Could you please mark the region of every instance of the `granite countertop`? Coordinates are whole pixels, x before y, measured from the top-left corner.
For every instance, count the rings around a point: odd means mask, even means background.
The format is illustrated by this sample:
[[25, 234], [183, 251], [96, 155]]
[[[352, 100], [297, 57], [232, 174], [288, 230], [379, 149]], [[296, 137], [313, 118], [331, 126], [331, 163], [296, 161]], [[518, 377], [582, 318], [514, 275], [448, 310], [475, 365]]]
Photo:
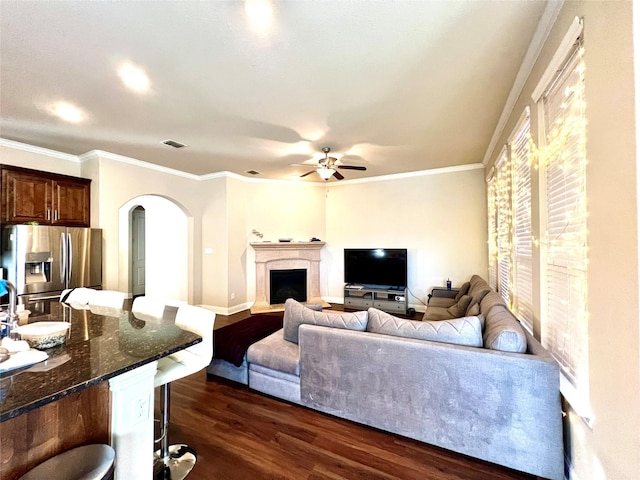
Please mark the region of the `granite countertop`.
[[164, 318], [159, 322], [144, 321], [137, 318], [129, 311], [75, 309], [57, 302], [50, 302], [45, 314], [29, 318], [29, 323], [37, 321], [68, 321], [71, 325], [66, 343], [44, 351], [50, 356], [47, 361], [29, 367], [0, 374], [0, 422], [4, 421], [83, 389], [99, 383], [202, 341], [200, 336], [181, 329], [175, 325], [175, 309], [166, 309]]

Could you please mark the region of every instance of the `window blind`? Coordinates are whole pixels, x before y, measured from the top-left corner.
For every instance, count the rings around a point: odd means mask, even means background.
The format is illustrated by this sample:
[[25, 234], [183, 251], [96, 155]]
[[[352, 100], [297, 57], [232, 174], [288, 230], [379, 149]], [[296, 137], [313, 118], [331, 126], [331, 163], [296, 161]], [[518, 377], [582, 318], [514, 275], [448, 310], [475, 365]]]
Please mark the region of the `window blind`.
[[489, 277], [488, 282], [491, 287], [497, 291], [498, 280], [497, 257], [497, 221], [496, 214], [497, 210], [496, 203], [496, 179], [494, 174], [488, 181], [487, 189], [488, 215], [488, 249]]
[[533, 297], [532, 293], [533, 277], [533, 250], [531, 212], [531, 164], [533, 143], [530, 132], [530, 115], [528, 106], [513, 133], [510, 143], [512, 174], [512, 193], [513, 215], [512, 221], [513, 239], [513, 258], [512, 293], [513, 311], [520, 320], [529, 330], [533, 332]]
[[586, 122], [584, 92], [584, 76], [583, 47], [577, 46], [561, 72], [554, 80], [543, 96], [545, 145], [540, 152], [540, 165], [542, 169], [543, 193], [542, 267], [543, 297], [542, 341], [558, 361], [565, 374], [578, 390], [586, 393], [588, 385], [588, 330], [587, 281], [586, 178]]
[[506, 147], [504, 147], [496, 164], [496, 205], [497, 211], [496, 215], [497, 227], [497, 272], [498, 276], [497, 280], [499, 292], [507, 304], [511, 307], [511, 191], [511, 176], [510, 163]]

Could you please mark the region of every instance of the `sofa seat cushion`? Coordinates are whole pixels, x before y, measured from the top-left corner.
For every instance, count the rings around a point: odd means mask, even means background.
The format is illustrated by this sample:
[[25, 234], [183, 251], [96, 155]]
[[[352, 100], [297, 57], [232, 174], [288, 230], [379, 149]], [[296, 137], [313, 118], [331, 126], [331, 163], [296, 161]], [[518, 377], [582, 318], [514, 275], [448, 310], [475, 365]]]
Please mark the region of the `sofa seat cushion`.
[[297, 344], [287, 341], [283, 337], [283, 328], [250, 346], [247, 352], [247, 361], [250, 365], [255, 364], [270, 369], [298, 376], [300, 375], [300, 361], [299, 348]]
[[479, 317], [467, 317], [438, 321], [416, 321], [399, 318], [371, 307], [368, 311], [369, 319], [367, 330], [369, 332], [401, 337], [476, 347], [483, 347], [482, 326]]
[[317, 325], [338, 328], [360, 331], [365, 331], [368, 318], [366, 311], [352, 312], [315, 311], [308, 308], [295, 300], [288, 298], [285, 303], [285, 308], [283, 321], [284, 339], [290, 342], [298, 344], [298, 330], [300, 325], [305, 324]]
[[453, 318], [452, 314], [447, 310], [449, 309], [445, 307], [435, 306], [429, 305], [426, 310], [423, 316], [422, 321], [432, 321], [449, 320]]
[[486, 323], [483, 336], [485, 348], [507, 352], [516, 353], [523, 353], [527, 351], [527, 341], [524, 329], [516, 318], [510, 311], [499, 294], [495, 292], [491, 292], [483, 298], [480, 306], [482, 312], [485, 316]]
[[456, 304], [455, 298], [445, 297], [437, 297], [433, 296], [429, 299], [428, 306], [429, 308], [434, 307], [442, 307], [447, 308], [451, 306]]

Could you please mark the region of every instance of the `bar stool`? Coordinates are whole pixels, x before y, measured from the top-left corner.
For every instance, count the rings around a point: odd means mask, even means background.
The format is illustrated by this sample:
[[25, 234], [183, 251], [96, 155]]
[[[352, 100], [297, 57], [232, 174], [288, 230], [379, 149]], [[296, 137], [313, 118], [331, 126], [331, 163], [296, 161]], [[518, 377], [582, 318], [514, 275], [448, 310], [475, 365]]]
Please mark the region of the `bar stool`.
[[90, 298], [88, 303], [91, 306], [105, 307], [117, 309], [122, 309], [127, 295], [123, 292], [110, 290], [95, 290], [95, 291]]
[[19, 480], [114, 480], [115, 452], [109, 445], [99, 444], [91, 444], [78, 447], [59, 454], [42, 463], [21, 477]]
[[181, 480], [185, 478], [194, 466], [197, 458], [196, 452], [190, 447], [184, 444], [168, 445], [168, 431], [170, 412], [170, 383], [176, 380], [198, 372], [210, 364], [213, 354], [213, 329], [215, 321], [215, 313], [207, 309], [190, 305], [183, 305], [178, 308], [175, 321], [176, 325], [183, 329], [197, 334], [202, 337], [202, 342], [163, 358], [158, 361], [158, 368], [155, 378], [155, 386], [160, 388], [160, 408], [162, 417], [161, 426], [160, 449], [155, 452], [154, 478]]

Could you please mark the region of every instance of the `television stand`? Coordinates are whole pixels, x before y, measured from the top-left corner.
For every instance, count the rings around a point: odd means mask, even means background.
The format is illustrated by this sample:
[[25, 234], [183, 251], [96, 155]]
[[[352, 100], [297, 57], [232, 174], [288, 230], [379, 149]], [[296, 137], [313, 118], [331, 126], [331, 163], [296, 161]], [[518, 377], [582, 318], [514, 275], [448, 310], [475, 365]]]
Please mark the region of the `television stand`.
[[407, 314], [408, 302], [407, 289], [390, 288], [382, 287], [378, 288], [374, 287], [367, 287], [359, 285], [345, 285], [344, 290], [344, 309], [366, 310], [372, 307], [390, 313], [398, 313]]

